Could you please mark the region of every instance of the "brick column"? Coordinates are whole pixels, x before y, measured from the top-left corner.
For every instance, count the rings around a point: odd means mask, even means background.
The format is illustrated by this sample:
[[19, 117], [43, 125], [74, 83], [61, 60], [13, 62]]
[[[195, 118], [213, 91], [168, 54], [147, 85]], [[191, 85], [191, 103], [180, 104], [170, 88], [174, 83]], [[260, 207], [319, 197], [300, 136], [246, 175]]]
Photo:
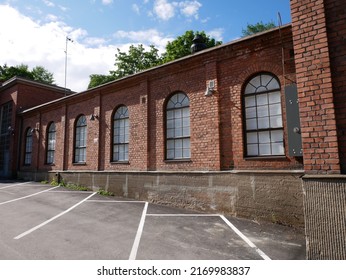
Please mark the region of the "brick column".
[[[330, 24], [326, 15], [327, 6], [331, 9], [337, 4], [345, 1], [335, 0], [291, 0], [292, 27], [295, 56], [302, 136], [305, 175], [302, 180], [302, 184], [304, 192], [304, 208], [308, 259], [346, 259], [345, 239], [346, 175], [332, 175], [341, 173], [339, 145], [337, 122], [340, 124], [340, 108], [338, 115], [336, 109], [340, 107], [340, 97], [335, 87], [336, 70], [335, 62], [341, 51], [333, 47]], [[346, 10], [338, 9], [341, 14]], [[344, 73], [338, 73], [344, 77]]]
[[340, 173], [340, 162], [339, 158], [337, 132], [333, 93], [329, 53], [324, 1], [322, 0], [291, 0], [292, 27], [296, 67], [297, 81], [300, 110], [303, 149], [304, 165], [305, 173], [320, 174], [336, 174]]

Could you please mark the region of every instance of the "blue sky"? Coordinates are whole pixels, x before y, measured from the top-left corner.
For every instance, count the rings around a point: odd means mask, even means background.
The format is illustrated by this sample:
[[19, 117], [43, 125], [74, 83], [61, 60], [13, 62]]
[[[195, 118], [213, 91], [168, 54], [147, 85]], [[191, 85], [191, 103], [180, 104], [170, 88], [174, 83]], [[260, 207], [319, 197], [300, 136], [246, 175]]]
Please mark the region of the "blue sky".
[[277, 24], [278, 20], [277, 12], [280, 12], [283, 24], [291, 22], [290, 15], [289, 0], [168, 0], [17, 0], [0, 0], [0, 35], [1, 41], [0, 64], [16, 65], [22, 63], [27, 64], [31, 67], [41, 65], [53, 73], [56, 81], [60, 86], [64, 86], [64, 69], [66, 36], [72, 38], [74, 42], [69, 42], [68, 49], [68, 81], [67, 86], [73, 90], [80, 91], [86, 89], [91, 73], [105, 74], [114, 69], [114, 56], [118, 47], [124, 52], [132, 44], [155, 45], [159, 50], [163, 51], [167, 42], [173, 40], [188, 30], [199, 31], [204, 31], [212, 37], [225, 43], [240, 38], [242, 29], [249, 24], [254, 24], [260, 21], [267, 22], [272, 21]]

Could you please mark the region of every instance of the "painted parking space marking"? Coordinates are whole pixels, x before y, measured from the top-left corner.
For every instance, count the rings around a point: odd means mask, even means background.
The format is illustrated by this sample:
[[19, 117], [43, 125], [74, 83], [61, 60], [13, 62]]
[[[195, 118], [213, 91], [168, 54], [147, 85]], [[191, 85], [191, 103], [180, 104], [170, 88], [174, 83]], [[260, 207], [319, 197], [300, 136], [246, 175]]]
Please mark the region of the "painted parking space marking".
[[145, 216], [158, 217], [219, 217], [243, 240], [246, 244], [252, 248], [265, 260], [272, 260], [250, 240], [239, 230], [227, 219], [222, 215], [218, 214], [148, 214]]
[[6, 204], [14, 202], [25, 199], [38, 195], [43, 193], [48, 192], [54, 189], [59, 188], [59, 186], [55, 187], [42, 191], [29, 195], [22, 197], [18, 198], [3, 202], [0, 203], [0, 206]]
[[109, 200], [89, 200], [86, 202], [91, 202], [96, 203], [100, 202], [105, 203], [141, 203], [143, 204], [147, 202], [143, 201], [125, 201]]
[[147, 216], [160, 217], [218, 217], [221, 215], [217, 214], [147, 214]]
[[51, 193], [80, 193], [78, 194], [82, 193], [86, 194], [90, 193], [94, 193], [91, 191], [78, 191], [62, 190], [59, 190], [55, 191], [51, 191]]
[[73, 209], [77, 207], [94, 195], [98, 193], [94, 192], [86, 198], [82, 200], [76, 204], [64, 211], [57, 215], [42, 223], [36, 226], [21, 234], [13, 238], [17, 240], [31, 233], [44, 226], [62, 216], [73, 210]]
[[250, 240], [242, 233], [227, 219], [222, 215], [220, 215], [220, 217], [232, 230], [248, 244], [251, 248], [255, 249], [256, 252], [265, 260], [272, 260], [261, 250]]
[[145, 205], [142, 214], [139, 226], [138, 227], [137, 233], [132, 248], [130, 255], [129, 260], [135, 260], [137, 255], [138, 250], [140, 241], [142, 235], [145, 222], [146, 215], [148, 206], [148, 202], [145, 202]]
[[0, 190], [14, 187], [24, 185], [31, 183], [32, 182], [24, 182], [26, 183], [21, 183], [8, 185], [1, 187], [0, 186]]

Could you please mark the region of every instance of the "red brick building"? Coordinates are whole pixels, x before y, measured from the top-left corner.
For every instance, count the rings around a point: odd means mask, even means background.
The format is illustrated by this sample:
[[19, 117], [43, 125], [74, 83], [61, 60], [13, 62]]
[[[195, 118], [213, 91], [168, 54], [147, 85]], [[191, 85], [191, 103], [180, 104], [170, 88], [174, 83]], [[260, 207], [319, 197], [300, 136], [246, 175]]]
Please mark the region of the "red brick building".
[[[292, 24], [195, 53], [189, 56], [87, 91], [59, 98], [64, 93], [63, 89], [39, 85], [19, 79], [7, 82], [0, 87], [1, 112], [10, 112], [6, 104], [11, 103], [11, 130], [3, 116], [1, 130], [11, 139], [11, 171], [2, 175], [17, 173], [22, 178], [39, 180], [56, 178], [60, 180], [108, 190], [118, 195], [204, 211], [218, 212], [255, 219], [306, 227], [308, 250], [307, 257], [313, 259], [346, 259], [345, 241], [346, 183], [344, 175], [346, 171], [345, 119], [346, 15], [346, 3], [334, 0], [291, 0]], [[16, 102], [17, 85], [23, 103]], [[49, 93], [42, 99], [36, 88]]]

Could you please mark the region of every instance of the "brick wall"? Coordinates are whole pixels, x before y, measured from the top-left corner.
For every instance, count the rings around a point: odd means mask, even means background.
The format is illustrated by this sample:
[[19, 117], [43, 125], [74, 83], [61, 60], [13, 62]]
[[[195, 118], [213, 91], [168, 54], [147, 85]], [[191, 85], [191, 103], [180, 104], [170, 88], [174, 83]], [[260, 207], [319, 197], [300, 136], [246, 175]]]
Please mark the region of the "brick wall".
[[332, 81], [335, 105], [336, 120], [338, 131], [338, 138], [341, 169], [342, 173], [346, 173], [346, 94], [345, 96], [346, 88], [346, 14], [346, 1], [325, 0], [326, 21], [328, 30], [328, 39], [330, 59], [331, 67]]
[[294, 46], [296, 69], [297, 82], [299, 99], [303, 150], [304, 162], [304, 168], [307, 173], [340, 173], [340, 160], [338, 150], [338, 144], [335, 109], [332, 82], [331, 65], [329, 53], [324, 0], [291, 0], [292, 27]]
[[[107, 171], [126, 170], [134, 170], [138, 171], [153, 170], [169, 171], [173, 170], [214, 171], [233, 169], [302, 169], [302, 164], [298, 158], [293, 158], [286, 156], [247, 160], [244, 156], [243, 114], [242, 103], [243, 86], [250, 77], [259, 72], [269, 72], [278, 77], [281, 84], [283, 120], [285, 129], [285, 121], [284, 86], [295, 81], [294, 64], [291, 53], [293, 49], [291, 27], [286, 26], [280, 30], [276, 30], [244, 39], [173, 62], [86, 92], [71, 96], [66, 99], [27, 112], [23, 118], [40, 113], [40, 148], [44, 151], [46, 147], [47, 125], [54, 120], [57, 126], [56, 164], [49, 166], [45, 164], [45, 152], [40, 153], [38, 165], [31, 166], [35, 170], [103, 170]], [[176, 92], [184, 92], [190, 99], [191, 160], [169, 161], [165, 160], [165, 109], [168, 98]], [[129, 111], [130, 131], [129, 154], [129, 162], [123, 163], [111, 162], [112, 120], [115, 110], [122, 105], [128, 106]], [[73, 164], [74, 144], [74, 134], [76, 118], [83, 114], [87, 119], [87, 160], [85, 164]], [[210, 80], [215, 82], [215, 92], [210, 96], [206, 96], [205, 92]], [[97, 115], [98, 119], [90, 121], [91, 114]], [[287, 153], [287, 138], [285, 138], [286, 155]], [[283, 63], [282, 52], [284, 56], [284, 68]]]

